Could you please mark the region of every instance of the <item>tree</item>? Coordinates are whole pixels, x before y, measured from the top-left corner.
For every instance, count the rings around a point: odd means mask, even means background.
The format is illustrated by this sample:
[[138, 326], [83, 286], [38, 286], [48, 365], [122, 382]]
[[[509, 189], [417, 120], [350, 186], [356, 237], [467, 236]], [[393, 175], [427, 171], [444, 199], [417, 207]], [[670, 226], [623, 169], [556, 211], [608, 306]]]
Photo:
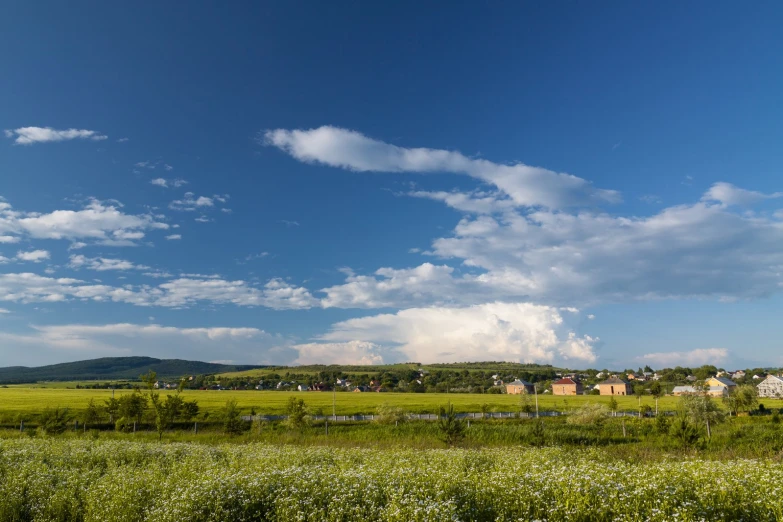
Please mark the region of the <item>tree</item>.
[[120, 407], [120, 403], [119, 399], [112, 397], [105, 401], [105, 405], [104, 409], [109, 415], [109, 421], [110, 423], [114, 422], [114, 417], [119, 413]]
[[663, 392], [661, 384], [657, 381], [653, 381], [650, 386], [649, 391], [650, 389], [650, 393], [655, 399], [659, 399], [662, 396]]
[[377, 408], [375, 417], [374, 418], [376, 423], [383, 424], [397, 424], [406, 422], [408, 419], [407, 413], [401, 408], [384, 403]]
[[457, 415], [452, 404], [448, 403], [447, 408], [439, 407], [439, 414], [438, 427], [441, 433], [442, 438], [445, 443], [452, 446], [460, 442], [464, 437], [464, 433], [466, 428], [466, 424], [464, 420], [457, 417]]
[[742, 385], [731, 391], [722, 400], [731, 413], [737, 414], [742, 411], [750, 411], [754, 409], [758, 406], [758, 392], [756, 387], [752, 385]]
[[304, 426], [308, 423], [308, 409], [303, 399], [294, 397], [290, 397], [287, 404], [286, 413], [288, 416], [286, 423], [290, 428], [300, 428]]
[[684, 415], [678, 415], [672, 424], [669, 431], [670, 436], [679, 442], [684, 447], [688, 447], [692, 446], [698, 442], [700, 435], [698, 428], [691, 423]]
[[679, 405], [681, 414], [699, 425], [705, 424], [707, 432], [707, 438], [711, 438], [711, 425], [719, 423], [724, 420], [724, 412], [720, 410], [713, 400], [707, 393], [703, 392], [696, 394], [689, 394], [681, 396]]
[[241, 418], [241, 412], [235, 400], [228, 400], [225, 405], [221, 415], [224, 431], [228, 434], [241, 434], [244, 428], [244, 424]]
[[86, 431], [88, 424], [96, 423], [99, 419], [100, 415], [99, 407], [95, 404], [93, 399], [90, 399], [86, 408], [82, 414], [81, 418], [83, 422], [83, 431], [87, 432]]
[[46, 408], [42, 413], [40, 417], [40, 427], [43, 432], [48, 435], [54, 435], [63, 433], [66, 429], [69, 418], [67, 409], [52, 408]]
[[615, 397], [611, 395], [609, 402], [609, 408], [612, 412], [616, 411], [618, 407], [618, 403]]

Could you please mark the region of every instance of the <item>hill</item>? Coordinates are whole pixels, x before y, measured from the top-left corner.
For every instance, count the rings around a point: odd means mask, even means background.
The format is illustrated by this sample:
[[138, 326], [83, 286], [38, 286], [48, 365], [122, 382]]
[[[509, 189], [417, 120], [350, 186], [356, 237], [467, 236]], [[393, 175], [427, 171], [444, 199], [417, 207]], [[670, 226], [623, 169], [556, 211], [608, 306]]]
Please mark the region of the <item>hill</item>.
[[142, 374], [151, 370], [157, 373], [160, 378], [176, 378], [187, 375], [209, 374], [252, 370], [264, 367], [248, 365], [230, 365], [175, 359], [160, 359], [148, 357], [109, 357], [36, 367], [27, 367], [19, 366], [0, 368], [0, 384], [26, 383], [44, 381], [101, 380], [137, 379]]

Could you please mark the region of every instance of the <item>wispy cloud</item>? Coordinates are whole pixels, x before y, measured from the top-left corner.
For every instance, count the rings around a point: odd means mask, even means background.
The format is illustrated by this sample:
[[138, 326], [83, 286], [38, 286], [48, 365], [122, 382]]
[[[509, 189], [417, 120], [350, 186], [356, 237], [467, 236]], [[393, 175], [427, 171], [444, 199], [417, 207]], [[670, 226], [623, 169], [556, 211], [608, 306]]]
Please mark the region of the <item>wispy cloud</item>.
[[95, 141], [100, 141], [109, 138], [95, 130], [77, 129], [73, 128], [64, 130], [59, 130], [48, 127], [23, 127], [18, 129], [4, 131], [6, 137], [14, 139], [14, 143], [22, 145], [31, 145], [37, 143], [57, 142], [78, 139], [87, 139]]
[[115, 141], [119, 142], [117, 143], [124, 143], [130, 141], [129, 138], [125, 137], [123, 138], [121, 138]]
[[330, 126], [324, 126], [319, 128], [306, 130], [292, 130], [278, 129], [264, 132], [261, 139], [263, 143], [277, 147], [303, 163], [316, 163], [361, 172], [449, 172], [467, 175], [495, 186], [510, 198], [518, 206], [542, 206], [553, 208], [620, 202], [620, 194], [613, 190], [598, 189], [582, 178], [520, 163], [506, 165], [468, 157], [458, 152], [439, 149], [401, 147], [370, 138], [358, 132]]
[[179, 240], [183, 237], [179, 234], [173, 234], [171, 235], [165, 236], [165, 239], [168, 240]]
[[170, 179], [162, 178], [156, 178], [150, 181], [151, 184], [166, 188], [171, 187], [178, 188], [187, 184], [189, 182], [181, 178]]
[[727, 359], [729, 351], [724, 348], [709, 348], [705, 349], [696, 349], [689, 351], [667, 352], [648, 353], [641, 356], [639, 360], [658, 368], [681, 366], [690, 367], [695, 367], [707, 364], [719, 364]]
[[282, 219], [284, 220], [279, 220], [280, 223], [284, 224], [288, 227], [293, 227], [291, 226], [299, 227], [300, 225], [301, 224], [297, 221], [288, 220]]

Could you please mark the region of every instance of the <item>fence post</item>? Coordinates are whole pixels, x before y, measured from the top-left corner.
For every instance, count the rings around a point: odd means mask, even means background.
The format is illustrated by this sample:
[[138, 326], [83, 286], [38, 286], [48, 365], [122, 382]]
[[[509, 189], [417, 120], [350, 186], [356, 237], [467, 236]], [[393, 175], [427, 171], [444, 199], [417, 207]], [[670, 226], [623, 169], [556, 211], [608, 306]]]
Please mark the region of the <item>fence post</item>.
[[20, 432], [23, 432], [24, 430], [24, 420], [21, 420], [20, 423]]
[[198, 424], [196, 421], [194, 424], [194, 434], [198, 434]]
[[326, 420], [325, 423], [325, 433], [328, 437], [329, 432], [328, 429], [328, 420]]
[[136, 431], [136, 421], [134, 421], [133, 428], [133, 432], [135, 435]]

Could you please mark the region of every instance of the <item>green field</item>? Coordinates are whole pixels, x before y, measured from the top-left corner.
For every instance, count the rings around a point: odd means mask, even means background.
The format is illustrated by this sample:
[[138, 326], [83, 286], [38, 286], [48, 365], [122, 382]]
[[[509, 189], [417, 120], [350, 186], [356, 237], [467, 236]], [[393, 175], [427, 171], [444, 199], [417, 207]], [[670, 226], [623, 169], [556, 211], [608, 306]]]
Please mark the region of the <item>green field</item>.
[[[227, 391], [205, 391], [187, 390], [182, 392], [187, 400], [196, 399], [202, 412], [215, 412], [222, 408], [228, 400], [235, 400], [245, 413], [254, 408], [258, 414], [284, 415], [287, 401], [292, 396], [304, 399], [310, 411], [331, 415], [334, 397], [336, 415], [373, 414], [382, 403], [397, 406], [410, 413], [436, 413], [439, 407], [451, 402], [458, 412], [481, 412], [483, 403], [489, 405], [491, 411], [519, 411], [521, 396], [500, 394], [445, 394], [429, 393], [425, 394], [325, 392]], [[90, 390], [16, 386], [0, 389], [0, 416], [24, 412], [34, 414], [47, 407], [67, 408], [73, 412], [81, 411], [92, 398], [99, 404], [112, 396], [112, 390]], [[588, 402], [608, 404], [609, 397], [588, 396], [556, 397], [547, 394], [538, 396], [540, 410], [568, 411]], [[639, 402], [635, 396], [616, 397], [620, 410], [636, 410]], [[659, 402], [659, 410], [676, 410], [678, 398], [674, 397], [662, 397]], [[783, 401], [769, 399], [761, 401], [768, 407], [783, 408]], [[642, 398], [642, 403], [655, 408], [655, 400], [650, 396]], [[131, 392], [128, 390], [115, 390], [115, 396]]]

